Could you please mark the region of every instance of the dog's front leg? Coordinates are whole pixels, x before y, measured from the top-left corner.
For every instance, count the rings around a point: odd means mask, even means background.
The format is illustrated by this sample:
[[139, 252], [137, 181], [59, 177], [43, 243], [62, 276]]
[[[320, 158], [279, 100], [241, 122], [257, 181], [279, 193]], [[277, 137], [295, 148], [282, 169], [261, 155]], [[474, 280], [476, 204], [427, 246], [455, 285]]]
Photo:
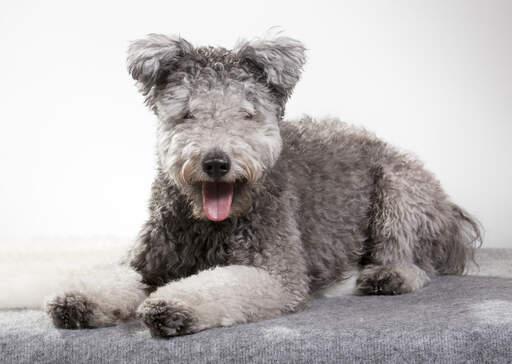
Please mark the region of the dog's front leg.
[[119, 264], [113, 264], [105, 266], [99, 266], [93, 269], [75, 272], [73, 277], [69, 278], [59, 292], [55, 292], [53, 296], [46, 301], [45, 308], [56, 327], [70, 329], [102, 327], [111, 325], [134, 316], [137, 306], [147, 297], [141, 275], [128, 266]]
[[243, 323], [276, 317], [286, 312], [296, 311], [306, 299], [304, 291], [286, 288], [282, 278], [269, 273], [265, 269], [241, 265], [231, 265], [203, 271], [195, 275], [169, 283], [153, 292], [141, 305], [138, 309], [138, 315], [149, 328], [153, 335], [167, 337], [197, 332], [209, 328]]

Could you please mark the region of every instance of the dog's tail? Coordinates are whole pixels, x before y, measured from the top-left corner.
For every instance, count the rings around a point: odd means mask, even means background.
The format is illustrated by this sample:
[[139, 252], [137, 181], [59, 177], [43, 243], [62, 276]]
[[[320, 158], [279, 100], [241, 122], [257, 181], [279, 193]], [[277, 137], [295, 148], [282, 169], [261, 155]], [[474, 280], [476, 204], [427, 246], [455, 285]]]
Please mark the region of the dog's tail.
[[442, 245], [444, 248], [444, 261], [438, 265], [438, 272], [441, 274], [466, 274], [471, 263], [477, 265], [475, 259], [475, 249], [482, 245], [482, 226], [480, 222], [462, 208], [453, 203], [450, 203], [450, 226], [445, 237], [446, 241]]

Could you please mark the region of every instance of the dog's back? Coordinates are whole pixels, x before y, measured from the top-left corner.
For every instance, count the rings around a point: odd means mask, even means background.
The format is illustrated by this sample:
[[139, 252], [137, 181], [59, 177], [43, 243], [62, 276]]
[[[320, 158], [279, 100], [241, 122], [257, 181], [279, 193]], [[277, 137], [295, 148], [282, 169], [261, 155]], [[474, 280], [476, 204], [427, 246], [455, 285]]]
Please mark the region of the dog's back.
[[[355, 266], [372, 262], [372, 249], [382, 234], [389, 234], [394, 224], [403, 224], [402, 229], [410, 236], [413, 253], [419, 265], [430, 274], [439, 273], [447, 274], [462, 273], [473, 252], [472, 243], [480, 239], [478, 223], [459, 207], [450, 201], [433, 175], [424, 169], [422, 163], [412, 156], [400, 151], [363, 129], [348, 125], [336, 119], [315, 119], [305, 117], [299, 120], [281, 122], [281, 131], [284, 143], [282, 158], [279, 162], [289, 174], [289, 181], [297, 198], [296, 217], [304, 246], [308, 253], [313, 289], [341, 278]], [[418, 209], [413, 221], [408, 221], [405, 211], [397, 210], [394, 217], [381, 204], [393, 198], [405, 209]], [[402, 202], [399, 195], [407, 197]]]

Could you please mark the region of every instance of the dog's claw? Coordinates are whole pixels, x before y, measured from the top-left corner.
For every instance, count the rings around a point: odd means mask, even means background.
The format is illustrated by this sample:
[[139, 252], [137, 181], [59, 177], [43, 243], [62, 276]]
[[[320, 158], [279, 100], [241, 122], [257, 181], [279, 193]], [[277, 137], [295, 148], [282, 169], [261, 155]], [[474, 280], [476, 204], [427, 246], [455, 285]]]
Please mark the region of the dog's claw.
[[160, 299], [148, 299], [138, 308], [138, 315], [149, 329], [152, 337], [169, 337], [187, 334], [194, 332], [195, 323], [194, 314], [190, 308], [178, 302], [171, 301], [167, 301]]
[[58, 296], [48, 301], [46, 305], [46, 309], [56, 327], [66, 329], [91, 328], [91, 318], [93, 314], [93, 304], [82, 295], [73, 293], [69, 293], [62, 296]]

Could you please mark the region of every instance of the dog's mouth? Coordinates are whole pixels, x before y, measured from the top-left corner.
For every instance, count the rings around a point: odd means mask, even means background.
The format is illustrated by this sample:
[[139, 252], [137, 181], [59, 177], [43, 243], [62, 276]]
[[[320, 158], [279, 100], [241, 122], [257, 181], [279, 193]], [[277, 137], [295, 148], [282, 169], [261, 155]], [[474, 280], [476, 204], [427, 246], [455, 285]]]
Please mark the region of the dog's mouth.
[[220, 221], [224, 220], [229, 216], [233, 199], [234, 189], [234, 183], [228, 182], [202, 182], [202, 199], [204, 212], [210, 221]]

